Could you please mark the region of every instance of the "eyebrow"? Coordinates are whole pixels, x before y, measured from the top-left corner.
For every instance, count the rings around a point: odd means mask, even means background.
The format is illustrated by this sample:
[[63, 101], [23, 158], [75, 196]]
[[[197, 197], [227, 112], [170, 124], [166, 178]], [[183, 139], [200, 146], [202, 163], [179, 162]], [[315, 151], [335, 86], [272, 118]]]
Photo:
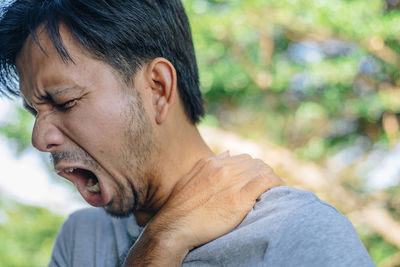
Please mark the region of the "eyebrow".
[[80, 88], [76, 87], [68, 87], [64, 88], [57, 89], [53, 92], [47, 92], [47, 95], [50, 97], [54, 97], [60, 94], [62, 94], [66, 92], [67, 91], [76, 90], [80, 90]]
[[[81, 88], [73, 86], [74, 87], [68, 87], [57, 89], [56, 88], [54, 92], [50, 92], [47, 90], [45, 90], [46, 94], [45, 95], [40, 97], [43, 100], [47, 101], [52, 102], [54, 97], [60, 94], [62, 94], [68, 91], [75, 90], [81, 90]], [[34, 115], [38, 114], [37, 113], [37, 112], [24, 98], [23, 100], [23, 107], [29, 112]]]

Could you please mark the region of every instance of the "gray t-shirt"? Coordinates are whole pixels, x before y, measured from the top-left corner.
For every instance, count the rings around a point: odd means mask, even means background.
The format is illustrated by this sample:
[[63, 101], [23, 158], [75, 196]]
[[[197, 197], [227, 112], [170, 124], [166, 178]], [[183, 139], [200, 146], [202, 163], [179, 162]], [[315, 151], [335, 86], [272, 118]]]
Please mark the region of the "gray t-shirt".
[[[264, 193], [240, 225], [231, 232], [213, 241], [191, 251], [184, 260], [182, 266], [327, 266], [375, 266], [349, 220], [333, 207], [317, 198], [312, 192], [300, 190], [285, 186], [274, 188]], [[138, 226], [133, 216], [123, 219], [110, 218], [101, 208], [93, 208], [74, 212], [63, 225], [58, 234], [49, 266], [75, 266], [79, 267], [102, 266], [121, 266], [129, 248], [136, 240], [143, 228]]]

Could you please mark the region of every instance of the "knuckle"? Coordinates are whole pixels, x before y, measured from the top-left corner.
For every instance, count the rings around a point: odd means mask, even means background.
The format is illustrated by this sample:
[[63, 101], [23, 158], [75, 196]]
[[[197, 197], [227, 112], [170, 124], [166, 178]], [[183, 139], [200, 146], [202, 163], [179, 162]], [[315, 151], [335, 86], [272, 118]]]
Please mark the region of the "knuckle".
[[265, 162], [261, 160], [258, 162], [258, 166], [263, 169], [269, 173], [273, 172], [273, 171], [272, 167], [265, 163]]
[[254, 163], [258, 166], [268, 166], [269, 167], [265, 162], [260, 159], [254, 159]]
[[259, 174], [256, 178], [257, 183], [259, 183], [261, 187], [262, 186], [266, 187], [270, 186], [273, 179], [270, 178], [272, 177], [263, 174]]
[[262, 183], [264, 187], [268, 189], [273, 187], [283, 185], [285, 184], [281, 178], [279, 176], [275, 175], [264, 175], [262, 179]]
[[276, 175], [274, 178], [274, 185], [278, 186], [279, 185], [285, 185], [286, 183], [285, 179], [282, 178]]

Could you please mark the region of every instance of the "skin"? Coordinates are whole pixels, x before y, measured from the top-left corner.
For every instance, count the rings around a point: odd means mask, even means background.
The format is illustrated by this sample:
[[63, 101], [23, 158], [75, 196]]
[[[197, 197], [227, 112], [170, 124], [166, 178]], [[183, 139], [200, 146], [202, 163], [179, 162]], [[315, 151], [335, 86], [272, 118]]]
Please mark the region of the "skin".
[[[190, 152], [192, 147], [202, 157], [211, 156], [212, 152], [207, 148], [196, 149], [200, 144], [193, 141], [193, 137], [188, 138], [179, 136], [179, 131], [185, 131], [187, 135], [199, 135], [193, 126], [177, 127], [166, 121], [165, 115], [171, 102], [175, 99], [175, 91], [167, 96], [160, 88], [158, 79], [168, 79], [172, 86], [176, 86], [176, 76], [170, 78], [162, 72], [170, 71], [171, 64], [163, 59], [158, 59], [142, 68], [135, 78], [135, 86], [128, 88], [113, 69], [104, 63], [88, 56], [63, 27], [61, 31], [65, 44], [75, 63], [63, 63], [46, 34], [39, 30], [39, 41], [48, 56], [44, 55], [32, 39], [28, 39], [17, 59], [17, 66], [20, 79], [21, 92], [26, 102], [37, 111], [32, 137], [32, 143], [39, 150], [57, 155], [57, 153], [64, 152], [74, 155], [88, 154], [85, 160], [93, 162], [102, 190], [104, 200], [94, 204], [102, 206], [111, 202], [115, 205], [107, 209], [112, 212], [128, 213], [131, 207], [119, 198], [123, 195], [130, 201], [134, 198], [133, 193], [125, 189], [134, 186], [139, 195], [136, 209], [157, 211], [168, 196], [168, 193], [181, 175], [188, 172], [197, 160]], [[78, 99], [69, 110], [58, 110], [55, 106], [74, 99]], [[182, 151], [171, 150], [169, 147], [178, 145], [189, 149]], [[65, 166], [75, 165], [67, 159], [56, 163]], [[181, 110], [182, 115], [175, 118], [175, 125], [177, 120], [183, 121], [187, 120]], [[47, 94], [53, 95], [52, 102], [42, 98]], [[180, 156], [187, 157], [189, 163], [179, 161]], [[175, 105], [173, 109], [182, 109], [181, 105]], [[172, 128], [181, 130], [171, 133]], [[163, 158], [169, 158], [168, 162], [162, 161]], [[172, 109], [170, 112], [179, 113]], [[71, 90], [65, 88], [79, 88]], [[164, 173], [162, 177], [157, 173]], [[140, 102], [141, 110], [138, 106]]]
[[268, 165], [247, 155], [231, 156], [227, 153], [215, 156], [200, 136], [196, 128], [186, 117], [181, 100], [178, 95], [176, 71], [172, 64], [164, 58], [156, 58], [144, 64], [133, 77], [134, 84], [126, 84], [115, 70], [105, 63], [94, 58], [76, 42], [64, 26], [60, 25], [60, 32], [65, 46], [74, 62], [62, 60], [41, 26], [37, 29], [39, 41], [45, 53], [29, 37], [16, 59], [22, 97], [36, 117], [32, 138], [33, 145], [41, 151], [51, 153], [56, 168], [62, 176], [69, 177], [63, 170], [70, 167], [87, 168], [98, 177], [101, 192], [94, 194], [87, 191], [81, 180], [71, 178], [84, 198], [93, 206], [103, 206], [111, 215], [124, 216], [134, 212], [139, 225], [147, 224], [143, 234], [133, 246], [124, 266], [156, 266], [160, 265], [179, 266], [188, 252], [193, 248], [208, 242], [230, 231], [241, 222], [261, 194], [273, 186], [281, 185], [282, 181], [276, 176]]

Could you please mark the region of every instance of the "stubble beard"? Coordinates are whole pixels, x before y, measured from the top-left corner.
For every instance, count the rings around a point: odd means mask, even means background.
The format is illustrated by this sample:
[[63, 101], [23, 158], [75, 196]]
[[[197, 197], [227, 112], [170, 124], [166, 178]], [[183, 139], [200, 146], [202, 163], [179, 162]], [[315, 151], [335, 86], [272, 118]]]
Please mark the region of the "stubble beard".
[[121, 154], [121, 162], [129, 174], [125, 178], [125, 183], [118, 184], [120, 194], [118, 199], [114, 199], [104, 208], [107, 213], [114, 217], [122, 218], [129, 216], [142, 207], [146, 205], [145, 201], [148, 189], [148, 182], [158, 170], [157, 165], [154, 160], [158, 150], [151, 123], [145, 110], [140, 96], [137, 90], [133, 89], [129, 95], [129, 99], [127, 105], [127, 110], [121, 115], [126, 122], [126, 126], [124, 135], [127, 143]]

